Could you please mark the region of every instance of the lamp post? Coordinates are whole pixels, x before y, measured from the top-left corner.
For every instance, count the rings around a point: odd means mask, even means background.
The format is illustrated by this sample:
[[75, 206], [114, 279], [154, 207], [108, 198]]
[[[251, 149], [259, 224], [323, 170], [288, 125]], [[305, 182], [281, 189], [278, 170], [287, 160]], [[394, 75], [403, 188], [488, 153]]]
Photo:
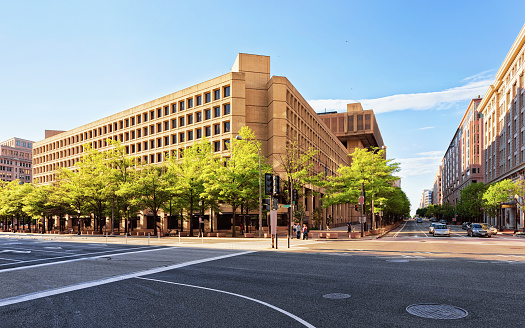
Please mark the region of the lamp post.
[[[258, 151], [259, 163], [259, 238], [263, 237], [262, 236], [262, 197], [261, 180], [262, 176], [261, 169], [261, 150], [257, 143], [254, 141], [249, 139], [256, 147]], [[239, 140], [243, 140], [242, 136], [237, 134], [236, 139]]]
[[80, 229], [81, 229], [80, 213], [80, 211], [78, 208], [77, 212], [78, 228], [78, 233], [76, 234], [81, 235]]

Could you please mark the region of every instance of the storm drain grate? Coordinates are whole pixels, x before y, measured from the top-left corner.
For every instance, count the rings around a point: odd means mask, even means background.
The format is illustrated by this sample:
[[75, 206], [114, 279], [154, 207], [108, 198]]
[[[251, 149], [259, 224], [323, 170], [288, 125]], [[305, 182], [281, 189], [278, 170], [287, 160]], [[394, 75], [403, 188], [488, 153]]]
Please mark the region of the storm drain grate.
[[467, 316], [468, 312], [461, 308], [455, 306], [443, 304], [413, 304], [406, 308], [407, 312], [413, 315], [425, 318], [436, 319], [459, 319]]
[[329, 293], [331, 294], [327, 294], [323, 295], [324, 298], [331, 299], [343, 299], [350, 298], [350, 296], [349, 294], [339, 293]]

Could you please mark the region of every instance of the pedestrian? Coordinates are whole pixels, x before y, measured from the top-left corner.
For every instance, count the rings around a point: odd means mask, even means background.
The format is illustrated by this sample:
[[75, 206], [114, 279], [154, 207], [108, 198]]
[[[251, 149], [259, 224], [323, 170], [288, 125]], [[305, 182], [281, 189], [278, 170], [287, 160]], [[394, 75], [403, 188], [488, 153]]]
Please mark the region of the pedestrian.
[[297, 225], [295, 227], [297, 238], [297, 239], [301, 239], [301, 227], [299, 223], [297, 223]]
[[243, 235], [244, 233], [244, 226], [242, 222], [240, 224], [240, 234]]
[[303, 233], [303, 240], [308, 240], [308, 228], [306, 224], [304, 224], [303, 227], [302, 231]]
[[352, 231], [352, 227], [351, 222], [347, 222], [348, 229], [348, 233], [350, 233]]

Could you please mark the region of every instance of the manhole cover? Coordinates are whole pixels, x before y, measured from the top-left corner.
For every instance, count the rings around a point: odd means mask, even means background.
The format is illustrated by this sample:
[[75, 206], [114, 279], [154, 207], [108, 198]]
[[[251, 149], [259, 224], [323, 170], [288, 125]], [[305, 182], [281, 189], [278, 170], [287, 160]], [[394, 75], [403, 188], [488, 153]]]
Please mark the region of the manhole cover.
[[341, 299], [350, 298], [350, 296], [349, 294], [339, 293], [329, 293], [331, 294], [327, 294], [323, 295], [324, 298], [331, 299]]
[[461, 308], [455, 306], [443, 304], [413, 304], [406, 308], [407, 312], [413, 315], [425, 318], [436, 319], [459, 319], [467, 316], [468, 312]]

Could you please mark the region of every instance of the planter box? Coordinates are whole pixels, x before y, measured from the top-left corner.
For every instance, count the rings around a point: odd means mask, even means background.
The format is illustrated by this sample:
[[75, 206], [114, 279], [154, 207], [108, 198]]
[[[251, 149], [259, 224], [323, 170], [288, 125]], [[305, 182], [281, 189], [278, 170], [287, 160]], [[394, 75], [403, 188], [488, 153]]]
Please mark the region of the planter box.
[[319, 238], [326, 238], [327, 233], [319, 233]]
[[349, 235], [350, 238], [352, 239], [356, 239], [361, 238], [361, 233], [359, 232], [351, 232]]
[[338, 233], [326, 233], [326, 238], [329, 239], [338, 239]]
[[245, 233], [244, 236], [246, 238], [254, 238], [254, 233]]
[[207, 237], [216, 237], [217, 235], [217, 233], [213, 232], [215, 233], [210, 233], [212, 232], [208, 233], [207, 232]]
[[181, 232], [178, 233], [180, 233], [180, 237], [187, 237], [188, 236], [188, 232], [183, 232], [185, 231]]
[[226, 233], [217, 233], [217, 237], [226, 237]]

